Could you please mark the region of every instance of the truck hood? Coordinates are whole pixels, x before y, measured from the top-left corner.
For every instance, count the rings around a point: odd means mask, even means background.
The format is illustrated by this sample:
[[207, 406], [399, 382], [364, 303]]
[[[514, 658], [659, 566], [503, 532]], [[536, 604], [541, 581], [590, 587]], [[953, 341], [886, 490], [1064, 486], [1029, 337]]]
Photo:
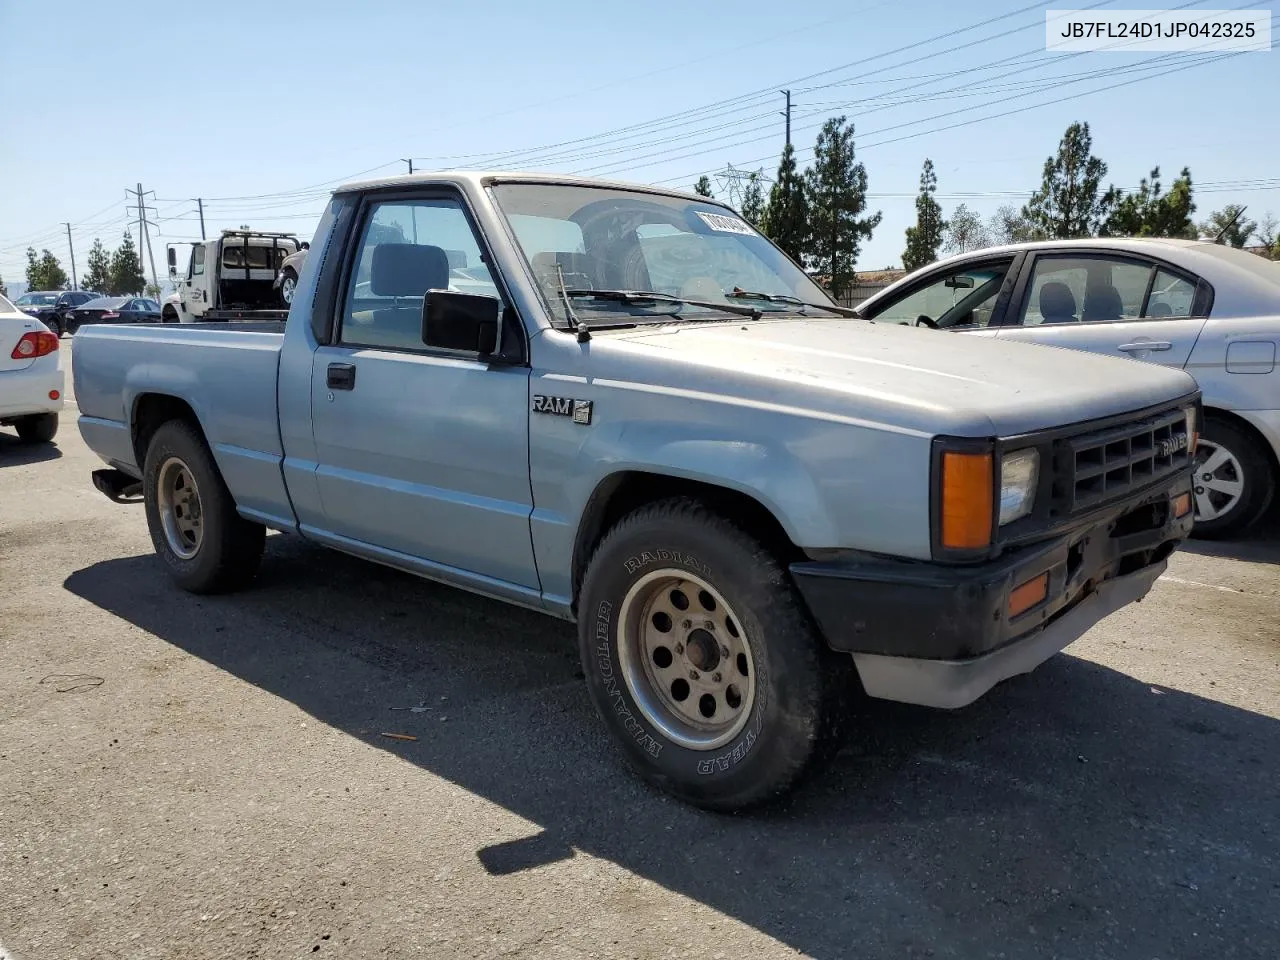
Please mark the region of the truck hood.
[[[1195, 382], [1187, 373], [1145, 362], [1095, 355], [1079, 351], [870, 321], [800, 318], [645, 328], [617, 335], [636, 351], [685, 361], [703, 369], [711, 389], [752, 401], [802, 407], [816, 413], [855, 417], [924, 433], [963, 436], [1007, 436], [1099, 418], [1174, 401], [1197, 390]], [[688, 388], [696, 374], [690, 369], [670, 385]]]

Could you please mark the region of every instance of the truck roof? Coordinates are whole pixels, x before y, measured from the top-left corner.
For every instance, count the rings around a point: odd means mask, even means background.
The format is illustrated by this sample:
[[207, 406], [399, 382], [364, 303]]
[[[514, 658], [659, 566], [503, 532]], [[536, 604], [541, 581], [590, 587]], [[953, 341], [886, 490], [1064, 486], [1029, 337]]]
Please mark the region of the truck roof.
[[423, 172], [350, 182], [335, 188], [334, 192], [339, 193], [401, 185], [414, 185], [446, 183], [461, 186], [483, 187], [499, 183], [535, 183], [574, 186], [599, 187], [683, 197], [691, 200], [726, 206], [723, 202], [694, 193], [647, 184], [575, 176], [563, 174], [520, 171], [447, 170], [449, 171]]

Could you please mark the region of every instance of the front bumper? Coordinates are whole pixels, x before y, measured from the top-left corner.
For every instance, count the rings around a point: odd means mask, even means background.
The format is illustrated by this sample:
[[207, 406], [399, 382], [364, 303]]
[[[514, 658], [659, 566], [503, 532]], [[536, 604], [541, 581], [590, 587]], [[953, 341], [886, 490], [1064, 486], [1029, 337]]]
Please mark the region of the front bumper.
[[[962, 566], [872, 558], [833, 563], [808, 562], [791, 565], [793, 578], [831, 649], [852, 654], [867, 694], [885, 699], [949, 708], [970, 704], [1001, 680], [1029, 671], [1071, 643], [1105, 616], [1143, 597], [1166, 566], [1167, 557], [1190, 532], [1194, 515], [1174, 516], [1173, 499], [1190, 490], [1190, 476], [1184, 475], [1171, 484], [1090, 516], [1088, 521], [1048, 541], [1013, 551], [991, 562]], [[1009, 616], [1010, 595], [1017, 587], [1047, 573], [1046, 598], [1017, 616]]]

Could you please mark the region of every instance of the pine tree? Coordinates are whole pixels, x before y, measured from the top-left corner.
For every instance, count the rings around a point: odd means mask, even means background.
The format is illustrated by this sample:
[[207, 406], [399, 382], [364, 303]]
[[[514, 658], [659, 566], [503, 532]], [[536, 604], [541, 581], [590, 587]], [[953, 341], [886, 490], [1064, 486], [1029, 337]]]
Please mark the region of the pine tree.
[[1112, 236], [1194, 238], [1195, 229], [1191, 216], [1195, 209], [1189, 169], [1184, 168], [1167, 193], [1162, 193], [1159, 166], [1151, 171], [1150, 178], [1141, 179], [1138, 190], [1122, 195], [1113, 186], [1112, 190], [1119, 198], [1103, 226], [1102, 234]]
[[103, 246], [100, 239], [95, 238], [93, 245], [88, 255], [87, 272], [84, 277], [82, 285], [85, 290], [98, 293], [106, 293], [111, 285], [111, 258]]
[[1088, 124], [1076, 122], [1070, 125], [1061, 140], [1057, 155], [1047, 159], [1044, 165], [1042, 185], [1023, 209], [1023, 214], [1041, 234], [1050, 238], [1067, 238], [1092, 236], [1098, 234], [1118, 197], [1114, 188], [1102, 194], [1101, 183], [1108, 169], [1106, 163], [1091, 154], [1092, 142]]
[[62, 290], [67, 288], [69, 281], [57, 258], [47, 249], [43, 249], [38, 258], [34, 249], [30, 247], [26, 250], [27, 260], [26, 277], [29, 290]]
[[745, 220], [755, 226], [759, 227], [764, 211], [764, 200], [759, 171], [750, 174], [747, 180], [747, 184], [743, 192], [740, 212]]
[[113, 295], [136, 295], [142, 292], [146, 282], [136, 248], [130, 234], [125, 230], [120, 246], [114, 251], [111, 261], [109, 293]]
[[814, 162], [805, 175], [809, 198], [812, 235], [809, 256], [812, 265], [828, 276], [832, 294], [838, 298], [855, 281], [855, 269], [862, 240], [869, 238], [881, 219], [881, 212], [862, 217], [866, 209], [867, 177], [865, 167], [855, 159], [854, 129], [844, 116], [828, 119], [819, 133], [815, 147]]
[[810, 240], [809, 205], [805, 182], [797, 170], [793, 145], [787, 144], [781, 157], [777, 175], [761, 217], [761, 231], [798, 263], [802, 262], [808, 250]]
[[942, 241], [946, 223], [942, 218], [940, 206], [934, 197], [937, 186], [937, 180], [931, 160], [925, 159], [920, 179], [920, 192], [916, 200], [917, 221], [915, 225], [906, 229], [906, 248], [903, 254], [903, 269], [911, 271], [934, 261]]
[[710, 180], [706, 175], [701, 175], [694, 187], [694, 192], [704, 197], [713, 198]]

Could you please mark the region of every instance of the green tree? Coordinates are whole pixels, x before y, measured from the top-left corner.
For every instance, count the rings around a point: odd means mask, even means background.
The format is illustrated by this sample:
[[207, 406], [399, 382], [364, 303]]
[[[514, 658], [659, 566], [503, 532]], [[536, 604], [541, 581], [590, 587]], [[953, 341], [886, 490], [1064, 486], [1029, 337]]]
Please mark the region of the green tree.
[[[1243, 248], [1259, 227], [1257, 223], [1243, 216], [1244, 206], [1237, 204], [1230, 204], [1220, 210], [1214, 211], [1200, 226], [1201, 234], [1211, 239], [1222, 233], [1222, 243], [1237, 248]], [[1263, 240], [1264, 246], [1273, 246], [1266, 242], [1259, 231], [1259, 238]]]
[[161, 295], [161, 289], [159, 285], [154, 283], [147, 283], [144, 290], [144, 295], [153, 299], [159, 299]]
[[999, 207], [988, 221], [987, 231], [991, 244], [1007, 244], [1020, 243], [1042, 239], [1042, 235], [1020, 209], [1013, 205], [1007, 204]]
[[1113, 186], [1112, 191], [1118, 198], [1101, 231], [1102, 235], [1144, 237], [1174, 237], [1191, 238], [1195, 236], [1195, 227], [1191, 219], [1195, 207], [1189, 169], [1184, 168], [1167, 193], [1162, 192], [1159, 166], [1151, 171], [1150, 178], [1141, 179], [1138, 190], [1123, 194]]
[[1106, 163], [1092, 155], [1092, 140], [1088, 124], [1076, 122], [1069, 126], [1060, 142], [1056, 156], [1048, 158], [1044, 164], [1042, 184], [1023, 209], [1023, 215], [1038, 232], [1049, 238], [1091, 237], [1099, 232], [1117, 198], [1114, 189], [1102, 194], [1101, 185], [1108, 169]]
[[956, 209], [947, 223], [944, 248], [949, 253], [961, 253], [991, 245], [991, 240], [983, 223], [979, 216], [961, 203]]
[[942, 216], [941, 208], [934, 196], [937, 186], [937, 179], [931, 159], [925, 159], [920, 179], [920, 191], [916, 200], [917, 221], [915, 225], [906, 229], [906, 246], [903, 256], [903, 269], [910, 271], [933, 262], [943, 241], [943, 233], [947, 225]]
[[146, 282], [136, 248], [130, 234], [125, 230], [120, 246], [113, 252], [111, 260], [109, 288], [106, 292], [112, 295], [138, 295], [144, 288]]
[[111, 259], [100, 239], [95, 238], [93, 245], [88, 253], [87, 271], [83, 279], [82, 288], [89, 291], [103, 293], [107, 292], [111, 284]]
[[812, 228], [809, 258], [813, 266], [829, 276], [832, 294], [838, 298], [856, 280], [855, 269], [862, 241], [870, 237], [883, 216], [879, 212], [865, 217], [868, 179], [864, 165], [855, 160], [854, 126], [842, 116], [828, 119], [819, 133], [815, 147], [813, 164], [805, 173]]
[[694, 187], [694, 192], [702, 196], [709, 198], [713, 197], [710, 180], [706, 175], [701, 175]]
[[740, 212], [745, 220], [757, 227], [761, 224], [765, 206], [760, 174], [757, 170], [749, 175], [743, 192]]
[[802, 262], [809, 247], [811, 232], [809, 220], [809, 204], [805, 181], [797, 170], [793, 145], [787, 144], [781, 157], [777, 175], [762, 214], [761, 231], [798, 263]]
[[47, 249], [43, 249], [38, 257], [34, 248], [29, 247], [26, 252], [27, 258], [26, 278], [29, 290], [62, 290], [67, 288], [69, 281], [57, 258]]
[[8, 290], [6, 285], [3, 280], [2, 276], [0, 276], [0, 296], [8, 296]]

